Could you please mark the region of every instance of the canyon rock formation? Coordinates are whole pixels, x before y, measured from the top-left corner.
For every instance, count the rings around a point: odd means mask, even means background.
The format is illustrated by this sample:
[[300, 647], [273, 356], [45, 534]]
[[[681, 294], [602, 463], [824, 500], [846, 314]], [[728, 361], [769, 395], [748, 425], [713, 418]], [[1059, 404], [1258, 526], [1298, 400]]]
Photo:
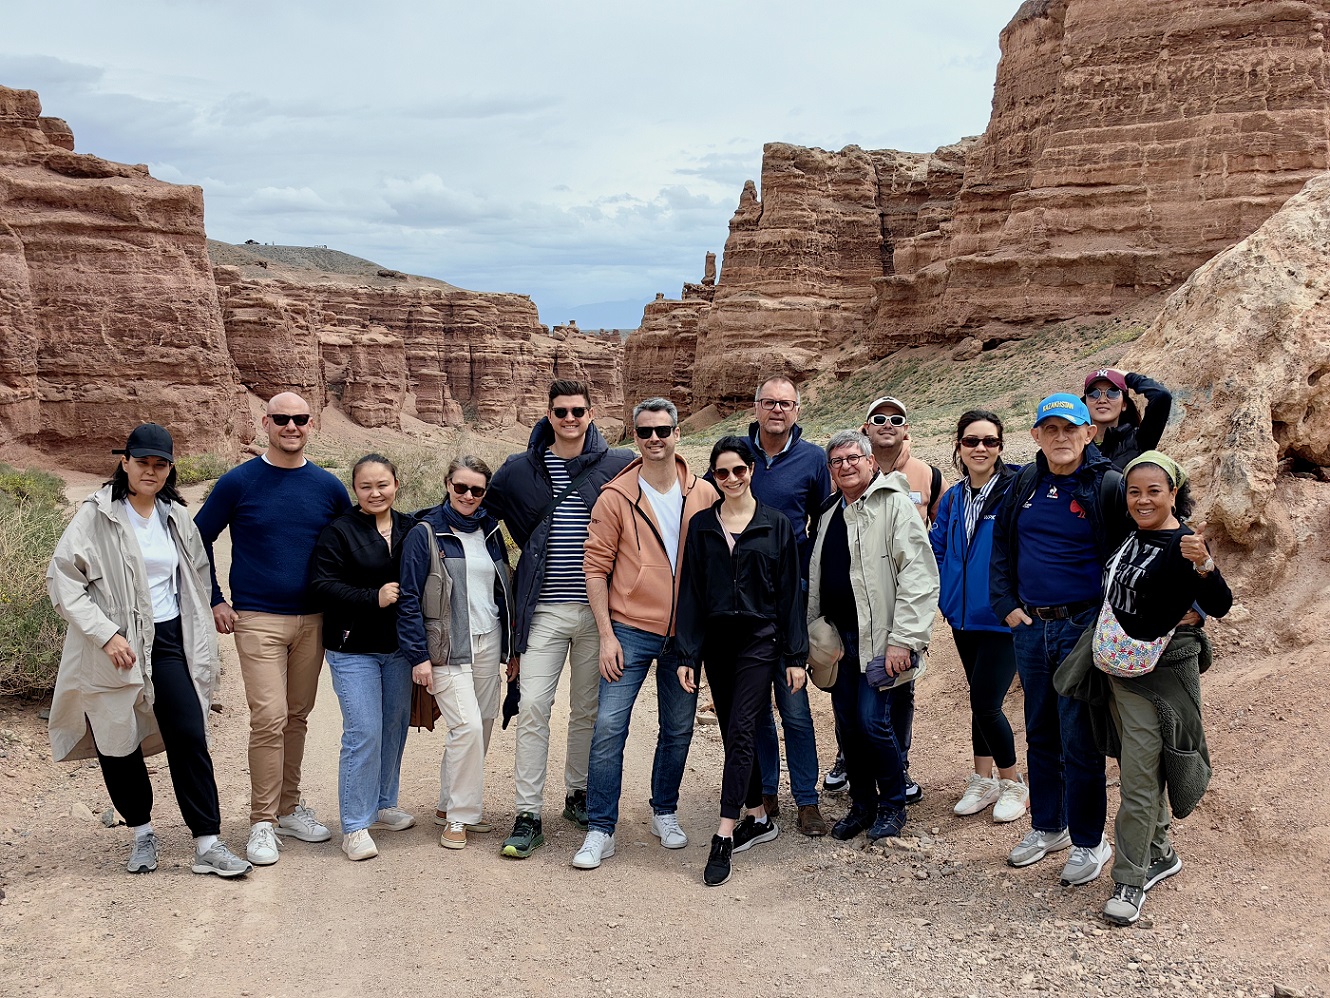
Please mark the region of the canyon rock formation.
[[[690, 405], [743, 404], [759, 371], [782, 370], [800, 379], [824, 365], [827, 351], [844, 346], [862, 359], [876, 359], [903, 345], [976, 339], [982, 343], [1016, 337], [1039, 323], [1113, 311], [1180, 284], [1197, 266], [1254, 230], [1330, 161], [1325, 119], [1330, 100], [1330, 66], [1324, 45], [1330, 0], [1115, 0], [1029, 0], [1004, 30], [990, 122], [984, 135], [925, 155], [847, 147], [837, 153], [773, 143], [764, 148], [760, 195], [749, 181], [733, 218], [711, 304], [681, 296], [675, 321], [655, 302], [627, 345], [625, 394], [635, 398], [645, 390], [633, 377], [651, 366], [637, 355], [668, 357], [676, 381], [691, 366]], [[662, 331], [680, 329], [672, 342]]]

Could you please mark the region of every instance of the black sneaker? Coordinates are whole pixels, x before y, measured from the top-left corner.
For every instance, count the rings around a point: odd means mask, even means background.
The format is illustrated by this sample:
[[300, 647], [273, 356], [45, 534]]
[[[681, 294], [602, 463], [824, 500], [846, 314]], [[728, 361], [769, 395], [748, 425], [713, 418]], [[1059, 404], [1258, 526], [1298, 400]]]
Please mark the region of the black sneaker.
[[727, 882], [731, 874], [731, 857], [735, 840], [717, 835], [712, 836], [710, 855], [704, 871], [704, 885], [711, 887], [720, 886]]
[[853, 839], [866, 830], [873, 824], [874, 815], [870, 811], [852, 807], [850, 811], [835, 824], [830, 833], [833, 838], [843, 841]]
[[1148, 891], [1163, 880], [1181, 871], [1183, 863], [1174, 851], [1168, 856], [1157, 860], [1150, 865], [1147, 872], [1143, 890]]
[[589, 822], [587, 808], [587, 792], [583, 790], [574, 790], [572, 794], [565, 797], [565, 807], [562, 815], [583, 830], [588, 830]]
[[1103, 908], [1103, 918], [1111, 924], [1123, 926], [1134, 924], [1139, 918], [1145, 898], [1145, 891], [1140, 887], [1123, 884], [1116, 884], [1113, 894]]
[[744, 818], [735, 828], [733, 834], [733, 852], [738, 853], [746, 850], [755, 845], [771, 841], [779, 836], [779, 826], [768, 817], [761, 825], [750, 815]]
[[832, 768], [824, 775], [823, 786], [824, 792], [834, 794], [844, 792], [848, 785], [848, 778], [845, 767], [844, 755], [838, 754]]
[[918, 803], [923, 799], [923, 792], [921, 787], [917, 783], [913, 781], [907, 771], [905, 774], [905, 804], [910, 805]]
[[521, 812], [516, 819], [513, 832], [504, 842], [501, 849], [501, 856], [521, 859], [528, 857], [545, 842], [541, 819], [531, 812]]
[[883, 807], [879, 809], [876, 819], [868, 831], [868, 837], [872, 842], [885, 838], [899, 837], [907, 819], [906, 813], [903, 809]]

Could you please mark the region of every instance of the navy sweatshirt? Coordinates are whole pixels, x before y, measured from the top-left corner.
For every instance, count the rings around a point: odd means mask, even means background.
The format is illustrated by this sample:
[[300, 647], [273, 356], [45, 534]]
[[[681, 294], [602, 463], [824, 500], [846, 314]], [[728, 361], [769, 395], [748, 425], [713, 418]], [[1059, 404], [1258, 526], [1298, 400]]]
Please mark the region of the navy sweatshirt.
[[816, 445], [801, 439], [802, 429], [797, 423], [792, 429], [791, 440], [786, 449], [774, 457], [768, 458], [759, 443], [759, 425], [754, 421], [749, 428], [749, 437], [757, 457], [751, 488], [753, 495], [762, 502], [783, 512], [790, 519], [798, 548], [801, 578], [807, 580], [813, 542], [808, 535], [808, 519], [819, 511], [833, 491], [825, 451]]

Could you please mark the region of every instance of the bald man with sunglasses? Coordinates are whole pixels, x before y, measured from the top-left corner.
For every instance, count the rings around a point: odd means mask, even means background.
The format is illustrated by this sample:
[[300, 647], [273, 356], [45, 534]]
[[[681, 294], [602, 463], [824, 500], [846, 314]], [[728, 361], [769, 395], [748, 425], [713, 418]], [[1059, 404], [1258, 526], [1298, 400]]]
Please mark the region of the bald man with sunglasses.
[[[234, 635], [250, 712], [251, 832], [246, 855], [255, 866], [276, 864], [281, 846], [278, 834], [312, 842], [328, 841], [332, 834], [302, 802], [300, 783], [308, 716], [314, 705], [323, 657], [322, 619], [308, 586], [313, 550], [323, 527], [352, 507], [345, 486], [333, 475], [306, 459], [304, 452], [312, 429], [310, 405], [298, 394], [286, 392], [271, 398], [261, 423], [270, 444], [264, 454], [229, 471], [219, 479], [195, 519], [212, 567], [213, 615], [217, 632]], [[217, 582], [213, 546], [222, 531], [229, 528], [231, 542], [230, 603]]]

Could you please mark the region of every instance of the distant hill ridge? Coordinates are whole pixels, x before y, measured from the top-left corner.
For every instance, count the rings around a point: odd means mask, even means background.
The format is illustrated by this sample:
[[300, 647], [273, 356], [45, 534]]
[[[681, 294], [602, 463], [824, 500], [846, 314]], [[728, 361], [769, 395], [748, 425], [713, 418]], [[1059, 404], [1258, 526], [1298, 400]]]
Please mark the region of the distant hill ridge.
[[373, 284], [405, 283], [435, 287], [447, 290], [463, 290], [456, 286], [433, 278], [405, 274], [369, 260], [323, 246], [272, 245], [256, 243], [234, 244], [208, 238], [206, 246], [213, 264], [238, 267], [253, 274], [265, 270], [271, 275], [298, 283], [351, 278]]

